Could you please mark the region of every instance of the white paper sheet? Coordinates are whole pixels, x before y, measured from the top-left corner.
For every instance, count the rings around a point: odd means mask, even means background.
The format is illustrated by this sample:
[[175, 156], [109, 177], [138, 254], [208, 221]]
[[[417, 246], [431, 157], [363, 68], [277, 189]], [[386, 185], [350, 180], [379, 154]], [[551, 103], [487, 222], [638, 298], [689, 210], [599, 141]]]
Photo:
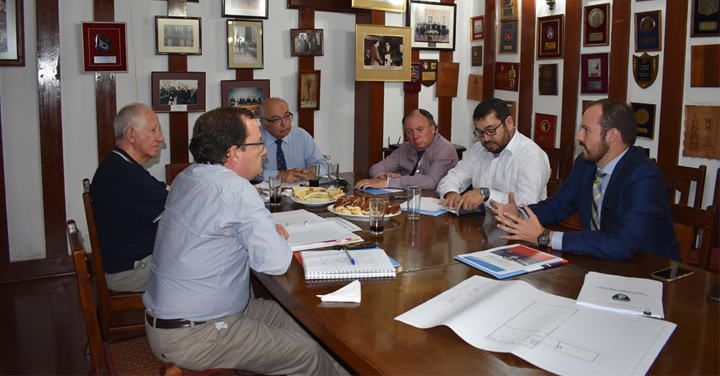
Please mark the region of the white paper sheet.
[[498, 281], [478, 276], [474, 276], [423, 304], [397, 317], [395, 319], [422, 329], [445, 324], [472, 346], [489, 351], [512, 353], [545, 370], [564, 375], [642, 375], [646, 373], [676, 327], [674, 323], [592, 309], [579, 305], [573, 300], [541, 292], [524, 281]]
[[589, 272], [586, 276], [583, 286], [577, 300], [578, 304], [585, 305], [593, 308], [609, 310], [621, 313], [660, 318], [664, 318], [662, 299], [663, 286], [662, 282], [643, 278], [632, 278], [594, 272]]

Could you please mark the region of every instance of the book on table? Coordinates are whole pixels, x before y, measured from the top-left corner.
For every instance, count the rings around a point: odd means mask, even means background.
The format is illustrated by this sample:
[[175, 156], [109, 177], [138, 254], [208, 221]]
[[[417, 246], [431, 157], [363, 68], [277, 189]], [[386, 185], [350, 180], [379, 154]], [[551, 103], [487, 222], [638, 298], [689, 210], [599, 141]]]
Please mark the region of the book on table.
[[396, 273], [395, 267], [392, 263], [383, 249], [377, 248], [371, 249], [341, 250], [307, 251], [300, 252], [306, 279], [333, 279], [395, 277]]
[[305, 210], [301, 209], [285, 212], [271, 213], [277, 224], [283, 226], [289, 234], [288, 243], [293, 251], [331, 246], [336, 245], [354, 243], [363, 241], [361, 237], [352, 232], [362, 230], [352, 223], [342, 219], [326, 219]]
[[567, 263], [567, 260], [539, 250], [520, 244], [514, 244], [456, 256], [455, 259], [492, 275], [499, 279], [511, 277]]

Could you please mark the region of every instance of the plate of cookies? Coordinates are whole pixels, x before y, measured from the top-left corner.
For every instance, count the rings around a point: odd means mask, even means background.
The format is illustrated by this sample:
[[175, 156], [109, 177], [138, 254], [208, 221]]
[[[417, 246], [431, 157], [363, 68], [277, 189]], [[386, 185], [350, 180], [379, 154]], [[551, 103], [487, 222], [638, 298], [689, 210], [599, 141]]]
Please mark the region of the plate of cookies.
[[[358, 196], [344, 196], [338, 198], [333, 205], [328, 205], [328, 211], [335, 214], [343, 217], [359, 219], [369, 219], [369, 213], [368, 209], [369, 205], [369, 198]], [[400, 214], [401, 210], [399, 205], [391, 205], [386, 201], [385, 212], [385, 218], [394, 217]]]

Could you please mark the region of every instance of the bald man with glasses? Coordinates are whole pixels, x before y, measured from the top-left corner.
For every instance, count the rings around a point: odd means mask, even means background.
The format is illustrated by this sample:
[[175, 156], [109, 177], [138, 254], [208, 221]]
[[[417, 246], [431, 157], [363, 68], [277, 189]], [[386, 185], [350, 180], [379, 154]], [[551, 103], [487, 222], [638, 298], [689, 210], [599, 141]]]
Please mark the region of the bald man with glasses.
[[[474, 130], [473, 135], [481, 140], [470, 149], [467, 156], [460, 161], [438, 184], [437, 192], [443, 200], [439, 203], [458, 212], [462, 209], [473, 210], [484, 204], [488, 206], [490, 198], [500, 203], [509, 203], [508, 194], [514, 191], [516, 202], [521, 200], [523, 204], [534, 204], [546, 198], [546, 186], [550, 173], [550, 167], [547, 155], [537, 144], [516, 130], [505, 101], [497, 98], [483, 100], [475, 109], [473, 115]], [[472, 185], [472, 190], [464, 191]]]
[[261, 134], [266, 143], [267, 155], [263, 164], [263, 173], [257, 177], [266, 181], [272, 176], [279, 175], [283, 182], [291, 183], [304, 180], [309, 180], [308, 171], [309, 166], [317, 163], [321, 164], [320, 174], [327, 174], [327, 166], [324, 157], [311, 135], [302, 128], [292, 126], [293, 115], [288, 109], [287, 103], [279, 98], [270, 98], [262, 103], [260, 107], [260, 120], [262, 127]]

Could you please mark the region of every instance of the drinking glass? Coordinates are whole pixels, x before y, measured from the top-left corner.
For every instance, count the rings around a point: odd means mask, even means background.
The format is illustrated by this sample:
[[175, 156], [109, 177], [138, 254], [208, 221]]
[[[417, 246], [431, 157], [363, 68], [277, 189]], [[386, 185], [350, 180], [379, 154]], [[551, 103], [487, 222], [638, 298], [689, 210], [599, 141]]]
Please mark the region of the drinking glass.
[[280, 176], [270, 176], [269, 179], [269, 193], [270, 203], [273, 207], [281, 204], [282, 200], [281, 191], [282, 193], [282, 181]]
[[420, 216], [421, 195], [422, 189], [419, 187], [413, 186], [408, 188], [407, 193], [407, 218], [410, 220], [418, 220]]
[[370, 231], [372, 236], [378, 236], [383, 234], [384, 230], [385, 203], [385, 199], [379, 198], [370, 198], [369, 207]]
[[328, 178], [331, 180], [336, 182], [339, 178], [339, 163], [337, 162], [330, 162], [329, 165]]
[[308, 167], [308, 172], [309, 186], [312, 187], [319, 187], [320, 177], [319, 173], [320, 171], [320, 165], [318, 164], [313, 164]]

